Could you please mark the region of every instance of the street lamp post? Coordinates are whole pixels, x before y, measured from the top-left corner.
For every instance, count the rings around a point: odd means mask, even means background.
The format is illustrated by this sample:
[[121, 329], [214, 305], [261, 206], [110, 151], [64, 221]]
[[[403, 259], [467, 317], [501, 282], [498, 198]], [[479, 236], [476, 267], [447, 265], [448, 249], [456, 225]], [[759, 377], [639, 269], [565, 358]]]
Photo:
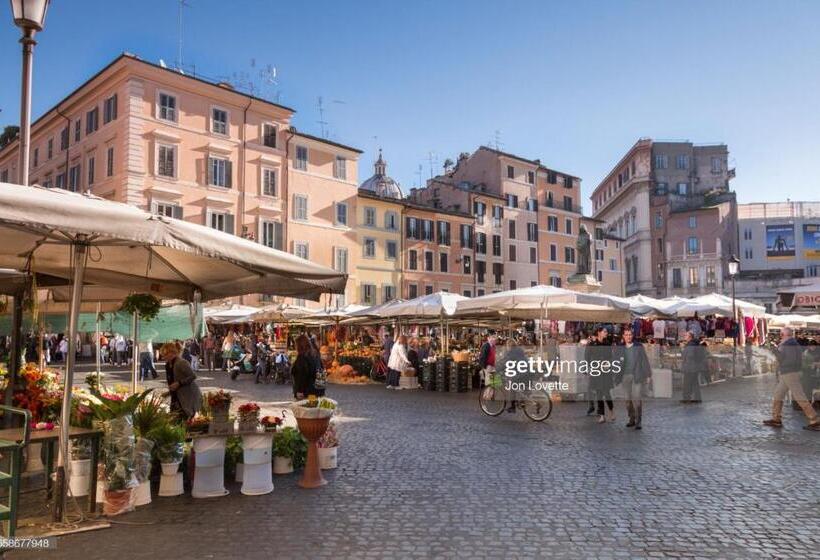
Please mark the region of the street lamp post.
[[735, 280], [739, 271], [740, 261], [734, 254], [728, 259], [728, 271], [731, 279], [732, 287], [732, 309], [733, 319], [735, 322], [735, 328], [733, 340], [732, 371], [732, 376], [735, 377], [736, 373], [736, 365], [737, 347], [740, 325], [737, 318]]
[[33, 50], [36, 43], [34, 36], [36, 32], [42, 31], [47, 10], [50, 0], [11, 0], [12, 13], [15, 25], [21, 28], [23, 34], [20, 40], [22, 47], [22, 78], [19, 157], [18, 183], [27, 186], [29, 182], [29, 153], [31, 118], [31, 91]]

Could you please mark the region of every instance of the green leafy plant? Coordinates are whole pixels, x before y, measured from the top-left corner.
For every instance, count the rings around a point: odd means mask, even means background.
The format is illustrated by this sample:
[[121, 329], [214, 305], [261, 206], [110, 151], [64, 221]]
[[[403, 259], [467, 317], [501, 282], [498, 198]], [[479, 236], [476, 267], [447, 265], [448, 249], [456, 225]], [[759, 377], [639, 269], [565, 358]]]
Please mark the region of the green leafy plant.
[[96, 392], [88, 395], [89, 407], [91, 408], [94, 419], [100, 421], [106, 421], [117, 418], [122, 418], [129, 415], [133, 415], [140, 404], [154, 389], [147, 389], [141, 393], [132, 395], [126, 398], [121, 395], [114, 393], [109, 394]]
[[305, 464], [307, 452], [307, 441], [298, 430], [292, 427], [287, 427], [275, 433], [273, 437], [273, 454], [276, 456], [292, 458], [294, 468], [299, 468]]
[[229, 436], [226, 440], [225, 471], [229, 474], [235, 473], [237, 463], [239, 463], [243, 456], [242, 438], [239, 436]]
[[161, 300], [150, 294], [131, 294], [124, 299], [119, 310], [131, 314], [138, 313], [141, 319], [148, 321], [153, 320], [158, 315], [161, 308]]
[[155, 393], [147, 396], [138, 406], [133, 414], [134, 428], [137, 435], [143, 437], [151, 439], [148, 435], [153, 429], [166, 422], [169, 415], [164, 406], [164, 399], [159, 395]]
[[173, 422], [170, 418], [166, 418], [151, 430], [146, 437], [154, 442], [154, 454], [158, 461], [162, 463], [170, 463], [182, 461], [184, 450], [183, 446], [186, 435], [186, 431], [184, 426]]

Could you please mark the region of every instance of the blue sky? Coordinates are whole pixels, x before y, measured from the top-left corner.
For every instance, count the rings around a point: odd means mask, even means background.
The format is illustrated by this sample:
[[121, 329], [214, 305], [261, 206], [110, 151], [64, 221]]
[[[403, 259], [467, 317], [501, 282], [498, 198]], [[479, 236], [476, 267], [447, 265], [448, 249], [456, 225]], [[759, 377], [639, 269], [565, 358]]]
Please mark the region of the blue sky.
[[[383, 147], [391, 173], [406, 188], [418, 184], [418, 167], [429, 178], [431, 152], [436, 173], [445, 159], [500, 138], [501, 148], [582, 177], [585, 207], [589, 193], [638, 137], [728, 143], [737, 177], [732, 184], [742, 202], [817, 198], [819, 178], [809, 168], [820, 156], [820, 2], [692, 1], [579, 1], [575, 2], [451, 0], [290, 2], [253, 0], [189, 0], [184, 13], [184, 64], [195, 64], [197, 73], [216, 78], [252, 77], [264, 96], [278, 95], [281, 102], [296, 109], [295, 126], [309, 133], [322, 132], [316, 98], [323, 97], [329, 138], [363, 148], [361, 181], [371, 174], [375, 148]], [[177, 58], [178, 30], [176, 0], [103, 1], [99, 0], [53, 0], [36, 52], [33, 115], [39, 115], [124, 50], [171, 65]], [[16, 124], [19, 118], [19, 46], [7, 3], [0, 10], [0, 124]], [[258, 72], [269, 64], [277, 68], [276, 84], [264, 84]]]

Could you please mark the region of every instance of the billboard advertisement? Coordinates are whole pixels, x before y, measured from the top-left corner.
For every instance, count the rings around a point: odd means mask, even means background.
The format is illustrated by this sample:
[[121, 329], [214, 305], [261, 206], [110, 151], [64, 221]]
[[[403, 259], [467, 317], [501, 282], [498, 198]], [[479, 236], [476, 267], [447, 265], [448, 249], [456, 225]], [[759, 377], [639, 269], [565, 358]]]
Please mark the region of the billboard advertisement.
[[770, 259], [795, 258], [795, 243], [794, 226], [791, 224], [783, 225], [766, 225], [766, 237], [767, 257]]
[[803, 224], [803, 243], [804, 257], [810, 259], [820, 259], [820, 224]]

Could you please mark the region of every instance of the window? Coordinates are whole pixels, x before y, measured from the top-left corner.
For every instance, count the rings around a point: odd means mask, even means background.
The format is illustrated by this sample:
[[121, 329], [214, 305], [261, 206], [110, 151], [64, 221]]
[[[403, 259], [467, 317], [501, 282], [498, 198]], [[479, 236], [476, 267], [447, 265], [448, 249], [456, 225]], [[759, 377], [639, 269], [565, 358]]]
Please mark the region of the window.
[[501, 256], [501, 235], [493, 235], [492, 242], [493, 247], [492, 248], [492, 252], [493, 256]]
[[365, 258], [375, 258], [376, 254], [376, 243], [375, 239], [371, 238], [365, 238], [363, 245], [363, 254]]
[[297, 220], [306, 221], [308, 218], [308, 199], [306, 195], [295, 194], [293, 198], [293, 203], [294, 207], [293, 211], [294, 219]]
[[0, 173], [0, 182], [8, 182], [9, 175], [9, 171], [6, 169], [1, 172]]
[[668, 187], [667, 183], [663, 182], [660, 182], [656, 184], [655, 191], [655, 195], [660, 196], [664, 196], [666, 195], [668, 191]]
[[388, 211], [385, 214], [384, 222], [385, 220], [385, 229], [392, 231], [398, 231], [398, 217], [397, 213], [392, 211]]
[[209, 226], [214, 229], [224, 232], [232, 234], [235, 232], [234, 225], [234, 217], [232, 214], [224, 212], [210, 212]]
[[103, 120], [104, 124], [106, 124], [117, 118], [117, 95], [115, 94], [110, 97], [104, 100], [103, 105]]
[[663, 224], [663, 217], [661, 212], [660, 211], [655, 213], [655, 227], [658, 228], [662, 228]]
[[371, 284], [362, 284], [362, 300], [364, 304], [370, 305], [374, 305], [376, 302], [376, 286]]
[[383, 302], [386, 303], [392, 301], [395, 297], [395, 287], [391, 285], [386, 285], [382, 287], [383, 291]]
[[396, 260], [398, 251], [397, 246], [397, 242], [393, 240], [388, 240], [385, 247], [386, 253], [386, 259], [391, 260]]
[[715, 268], [713, 265], [707, 265], [705, 270], [706, 274], [706, 287], [715, 287], [716, 283], [716, 279]]
[[376, 209], [372, 207], [364, 207], [364, 225], [368, 227], [376, 227]]
[[810, 265], [806, 267], [806, 276], [809, 277], [817, 277], [818, 275], [818, 271], [820, 271], [820, 266], [816, 265]]
[[263, 145], [272, 148], [276, 148], [277, 144], [277, 128], [274, 124], [266, 123], [262, 127], [262, 141]]
[[307, 170], [308, 158], [308, 148], [304, 146], [296, 146], [295, 163], [295, 169], [305, 171]]
[[752, 232], [751, 228], [745, 228], [744, 231], [744, 240], [752, 240]]
[[676, 169], [683, 170], [688, 169], [688, 165], [689, 159], [688, 155], [681, 154], [676, 156]]
[[99, 111], [97, 106], [95, 108], [87, 112], [86, 117], [86, 136], [96, 131], [98, 129]]
[[752, 248], [746, 248], [744, 252], [746, 260], [747, 259], [752, 259], [753, 257], [753, 252]]
[[551, 272], [550, 275], [550, 285], [554, 287], [561, 287], [561, 278], [559, 274], [555, 272]]
[[463, 274], [468, 275], [472, 274], [472, 261], [470, 256], [466, 255], [462, 259], [462, 268]]
[[424, 258], [425, 256], [425, 265], [424, 270], [431, 272], [434, 270], [434, 256], [432, 251], [425, 251]]
[[335, 221], [336, 225], [346, 226], [348, 222], [348, 207], [346, 203], [336, 203]]
[[597, 278], [598, 282], [602, 282], [603, 280], [603, 273], [601, 270], [597, 270]]
[[334, 247], [334, 255], [333, 266], [335, 270], [341, 273], [348, 273], [348, 248]]
[[690, 229], [696, 229], [697, 227], [697, 217], [695, 216], [690, 216], [688, 219], [688, 225]]
[[333, 174], [334, 178], [346, 180], [346, 158], [337, 155], [334, 161]]
[[546, 206], [550, 208], [554, 207], [554, 196], [552, 192], [547, 192], [545, 202]]
[[486, 254], [487, 250], [487, 238], [485, 233], [479, 232], [476, 235], [476, 245], [475, 249], [476, 253], [481, 254]]
[[429, 285], [425, 285], [425, 295], [431, 295], [433, 292], [433, 285], [427, 284]]
[[515, 280], [510, 280], [509, 284], [510, 286], [510, 290], [514, 290], [517, 289], [517, 281]]
[[538, 232], [537, 223], [527, 223], [527, 240], [533, 242], [538, 241]]
[[[66, 173], [62, 173], [55, 176], [55, 187], [58, 188], [65, 189], [66, 187]], [[7, 176], [8, 171], [4, 172]], [[7, 181], [7, 178], [3, 181]]]
[[573, 225], [573, 223], [571, 219], [567, 218], [565, 221], [565, 233], [571, 235], [572, 235], [573, 231], [572, 223]]
[[528, 198], [526, 201], [526, 209], [529, 211], [537, 211], [538, 203], [537, 204], [537, 199], [533, 198]]
[[501, 227], [502, 223], [503, 215], [503, 206], [499, 205], [494, 205], [492, 215], [493, 213], [493, 227]]
[[536, 247], [530, 247], [529, 249], [530, 263], [532, 264], [536, 264], [537, 262], [537, 251]]
[[535, 183], [535, 172], [531, 171], [527, 171], [527, 181], [530, 185]]
[[438, 244], [446, 246], [450, 246], [451, 236], [451, 226], [449, 222], [443, 221], [437, 221]]
[[551, 232], [557, 232], [558, 230], [558, 220], [557, 216], [548, 216], [547, 219], [547, 230]]
[[476, 262], [476, 270], [477, 282], [481, 283], [485, 283], [486, 267], [486, 262], [478, 260]]
[[175, 122], [177, 121], [177, 104], [175, 96], [165, 93], [159, 93], [159, 105], [158, 118], [166, 121]]
[[603, 262], [604, 258], [604, 251], [601, 249], [595, 249], [595, 260], [598, 262]]
[[573, 178], [569, 176], [564, 176], [564, 188], [569, 189], [573, 188]]
[[550, 244], [550, 261], [557, 261], [557, 245], [554, 244]]
[[263, 168], [262, 173], [262, 195], [273, 197], [278, 197], [277, 186], [277, 177], [275, 169]]
[[712, 157], [711, 160], [711, 172], [716, 174], [721, 173], [722, 169], [722, 161], [720, 157]]
[[472, 291], [469, 289], [464, 289], [462, 293], [463, 296], [466, 297], [472, 297]]
[[163, 202], [153, 202], [153, 212], [158, 215], [171, 218], [182, 219], [183, 215], [182, 207], [178, 204]]
[[408, 253], [408, 270], [418, 270], [418, 256], [416, 250], [409, 250]]
[[47, 158], [48, 160], [52, 159], [53, 155], [53, 147], [54, 143], [53, 138], [49, 138], [47, 144]]
[[486, 203], [478, 201], [475, 201], [473, 207], [473, 213], [476, 217], [481, 216], [483, 217], [486, 213]]
[[699, 287], [699, 272], [697, 267], [689, 267], [689, 287]]
[[77, 119], [74, 124], [74, 142], [76, 143], [80, 141], [81, 137], [81, 129], [82, 123], [81, 119]]
[[677, 183], [677, 191], [678, 195], [685, 196], [688, 194], [688, 183], [684, 182], [681, 182]]
[[506, 198], [507, 202], [507, 207], [512, 208], [518, 208], [518, 196], [516, 195], [511, 194], [507, 194]]
[[60, 137], [60, 150], [63, 151], [68, 149], [69, 143], [69, 128], [68, 126], [61, 130]]
[[209, 160], [208, 170], [209, 174], [208, 180], [208, 184], [227, 188], [231, 188], [232, 184], [232, 164], [229, 160], [219, 157], [215, 157], [211, 156]]
[[408, 298], [411, 299], [418, 297], [418, 286], [415, 284], [409, 284], [408, 287]]
[[107, 147], [106, 168], [106, 176], [109, 177], [113, 176], [114, 172], [114, 147]]
[[612, 271], [616, 271], [617, 269], [617, 260], [613, 258], [611, 258], [609, 262], [609, 269]]
[[37, 167], [39, 164], [39, 148], [35, 148], [33, 151], [33, 167]]
[[515, 245], [509, 245], [508, 256], [508, 260], [514, 263], [517, 259], [517, 249]]
[[548, 171], [547, 178], [548, 183], [553, 184], [557, 184], [557, 173], [553, 171]]
[[668, 169], [668, 155], [656, 154], [654, 160], [655, 169]]
[[449, 271], [448, 261], [449, 257], [448, 253], [443, 252], [439, 254], [439, 272], [446, 273]]
[[466, 224], [460, 224], [460, 246], [463, 248], [472, 248], [473, 244], [473, 226]]
[[509, 165], [508, 165], [506, 169], [507, 169], [507, 178], [510, 179], [514, 179], [515, 175], [515, 170], [513, 166]]
[[219, 108], [212, 108], [211, 117], [211, 132], [223, 135], [228, 135], [228, 115], [227, 111]]
[[680, 268], [673, 268], [672, 273], [672, 280], [673, 288], [682, 288], [682, 274]]
[[699, 253], [699, 242], [698, 238], [694, 237], [689, 237], [687, 243], [687, 254], [692, 255]]
[[511, 239], [516, 239], [516, 224], [515, 220], [508, 220], [508, 237]]
[[493, 263], [492, 270], [493, 270], [494, 282], [497, 285], [501, 285], [503, 282], [503, 263]]
[[419, 232], [418, 219], [414, 217], [406, 217], [406, 238], [411, 239], [420, 239]]
[[435, 241], [434, 230], [434, 224], [433, 220], [422, 220], [422, 240], [427, 241]]
[[81, 174], [80, 176], [81, 167], [79, 163], [69, 169], [68, 185], [68, 189], [74, 192], [78, 192], [81, 187]]
[[[273, 249], [282, 250], [284, 246], [283, 223], [276, 221], [262, 221], [262, 234], [261, 236], [262, 244]], [[342, 272], [346, 272], [346, 268], [345, 270], [339, 270]]]
[[572, 212], [573, 210], [573, 198], [569, 196], [564, 196], [563, 199], [563, 206], [564, 210]]
[[294, 255], [300, 258], [308, 260], [309, 256], [309, 247], [307, 243], [301, 242], [294, 242], [293, 247], [294, 245]]
[[87, 184], [89, 187], [94, 183], [95, 179], [95, 157], [89, 157], [87, 163]]
[[565, 262], [568, 263], [575, 263], [575, 248], [571, 247], [565, 247]]
[[175, 159], [176, 148], [173, 146], [161, 145], [158, 147], [157, 158], [157, 174], [161, 176], [170, 177], [175, 177], [176, 172], [175, 169]]
[[657, 252], [661, 254], [662, 255], [664, 251], [663, 243], [663, 239], [661, 238], [657, 238], [656, 243], [657, 241]]

